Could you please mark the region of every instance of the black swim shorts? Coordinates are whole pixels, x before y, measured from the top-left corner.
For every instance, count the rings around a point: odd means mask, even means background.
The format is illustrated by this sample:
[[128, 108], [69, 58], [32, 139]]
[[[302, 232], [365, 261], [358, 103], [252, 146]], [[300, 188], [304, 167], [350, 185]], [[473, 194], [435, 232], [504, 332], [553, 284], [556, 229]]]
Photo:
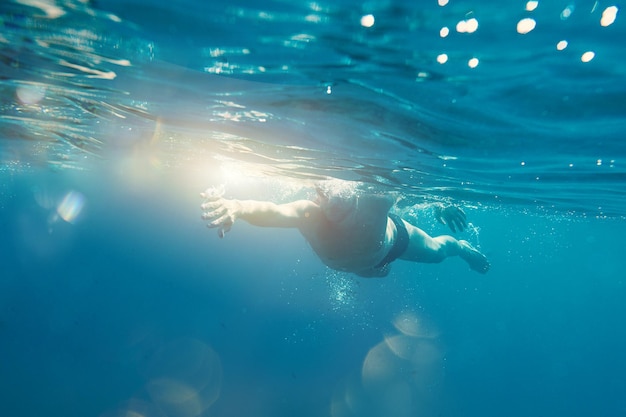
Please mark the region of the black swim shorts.
[[409, 244], [409, 237], [408, 232], [404, 223], [400, 217], [394, 214], [389, 214], [389, 218], [392, 220], [396, 227], [397, 231], [395, 240], [391, 249], [385, 257], [379, 264], [375, 266], [376, 269], [384, 267], [398, 258], [405, 252]]

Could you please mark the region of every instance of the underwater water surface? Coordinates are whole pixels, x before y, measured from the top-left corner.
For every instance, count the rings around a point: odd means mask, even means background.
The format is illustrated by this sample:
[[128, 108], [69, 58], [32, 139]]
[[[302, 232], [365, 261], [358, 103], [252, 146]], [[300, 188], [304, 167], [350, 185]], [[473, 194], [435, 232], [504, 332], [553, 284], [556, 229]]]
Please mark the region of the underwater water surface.
[[[6, 0], [0, 6], [0, 415], [15, 416], [51, 415], [173, 417], [220, 416], [625, 416], [626, 404], [624, 245], [626, 202], [626, 96], [625, 26], [619, 3], [577, 2], [393, 1], [351, 2], [159, 1]], [[486, 276], [477, 274], [456, 258], [434, 266], [397, 261], [385, 279], [366, 279], [325, 268], [296, 230], [255, 228], [241, 221], [222, 240], [200, 220], [200, 191], [224, 183], [227, 197], [281, 202], [313, 197], [316, 182], [339, 180], [402, 196], [393, 210], [431, 234], [450, 233], [433, 218], [432, 202], [452, 202], [465, 207], [471, 227], [456, 235], [481, 248], [492, 264]]]

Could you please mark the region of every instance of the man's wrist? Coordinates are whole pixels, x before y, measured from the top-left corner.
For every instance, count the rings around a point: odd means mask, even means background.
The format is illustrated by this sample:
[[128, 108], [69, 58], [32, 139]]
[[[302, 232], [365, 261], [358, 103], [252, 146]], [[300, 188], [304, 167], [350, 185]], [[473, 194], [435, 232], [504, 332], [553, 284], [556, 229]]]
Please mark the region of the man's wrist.
[[231, 215], [233, 216], [233, 220], [237, 218], [239, 218], [246, 215], [251, 210], [247, 210], [246, 207], [245, 201], [238, 200], [234, 199], [236, 200], [232, 200]]

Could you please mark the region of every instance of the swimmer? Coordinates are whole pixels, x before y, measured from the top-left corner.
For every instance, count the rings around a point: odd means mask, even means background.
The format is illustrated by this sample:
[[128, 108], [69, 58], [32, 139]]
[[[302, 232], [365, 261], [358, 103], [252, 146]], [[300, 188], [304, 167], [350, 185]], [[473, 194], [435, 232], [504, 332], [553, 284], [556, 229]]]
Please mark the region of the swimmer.
[[[230, 231], [235, 221], [241, 219], [254, 226], [286, 228], [297, 228], [305, 238], [323, 263], [336, 270], [354, 273], [363, 277], [385, 277], [389, 272], [391, 263], [397, 259], [425, 263], [438, 263], [449, 257], [458, 256], [466, 262], [471, 269], [484, 274], [489, 270], [490, 265], [486, 257], [465, 240], [460, 240], [448, 235], [432, 237], [419, 228], [388, 212], [397, 200], [390, 195], [337, 192], [316, 186], [317, 198], [313, 200], [301, 200], [280, 204], [264, 201], [224, 199], [224, 188], [211, 188], [200, 195], [205, 200], [201, 206], [203, 219], [209, 221], [208, 228], [217, 228], [220, 239]], [[463, 231], [467, 226], [465, 213], [459, 207], [436, 205], [435, 214], [438, 221], [449, 226], [452, 231]]]

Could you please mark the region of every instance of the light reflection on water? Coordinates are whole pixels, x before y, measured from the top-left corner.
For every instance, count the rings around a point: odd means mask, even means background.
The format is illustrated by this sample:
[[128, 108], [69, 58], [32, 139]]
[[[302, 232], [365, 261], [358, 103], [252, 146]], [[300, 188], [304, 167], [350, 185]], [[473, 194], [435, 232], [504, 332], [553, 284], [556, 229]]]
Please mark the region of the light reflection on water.
[[[146, 153], [149, 169], [180, 168], [188, 161], [209, 166], [215, 163], [249, 164], [267, 175], [294, 178], [336, 177], [373, 183], [410, 193], [449, 192], [454, 198], [467, 197], [497, 204], [509, 201], [537, 202], [523, 187], [541, 194], [540, 201], [560, 207], [564, 202], [552, 200], [552, 187], [570, 182], [589, 184], [622, 175], [620, 142], [612, 139], [621, 131], [618, 78], [626, 69], [618, 62], [606, 65], [623, 46], [610, 41], [624, 31], [617, 5], [571, 5], [558, 9], [544, 2], [530, 1], [522, 5], [474, 9], [471, 4], [441, 2], [420, 6], [373, 4], [359, 10], [340, 4], [294, 4], [290, 9], [249, 4], [229, 7], [191, 3], [189, 11], [167, 4], [147, 11], [135, 5], [121, 7], [113, 0], [104, 11], [86, 2], [69, 0], [56, 2], [2, 2], [2, 92], [13, 99], [3, 105], [0, 129], [4, 141], [0, 154], [2, 169], [48, 164], [56, 169], [90, 169], [88, 165], [129, 153]], [[517, 181], [492, 173], [517, 170], [522, 152], [528, 160], [552, 155], [520, 189]], [[583, 205], [597, 197], [596, 188], [583, 186], [565, 204]], [[617, 160], [611, 171], [593, 171], [584, 161]], [[554, 172], [557, 162], [582, 170], [587, 178], [578, 182], [578, 174], [566, 169]], [[583, 210], [592, 211], [603, 205], [605, 214], [618, 204], [591, 203]], [[138, 25], [170, 28], [158, 35], [140, 30]], [[196, 12], [211, 30], [198, 33]], [[594, 137], [605, 137], [604, 145], [597, 146]], [[599, 198], [621, 199], [615, 192]], [[473, 187], [457, 188], [462, 180]], [[552, 147], [565, 150], [563, 154], [551, 152]]]

